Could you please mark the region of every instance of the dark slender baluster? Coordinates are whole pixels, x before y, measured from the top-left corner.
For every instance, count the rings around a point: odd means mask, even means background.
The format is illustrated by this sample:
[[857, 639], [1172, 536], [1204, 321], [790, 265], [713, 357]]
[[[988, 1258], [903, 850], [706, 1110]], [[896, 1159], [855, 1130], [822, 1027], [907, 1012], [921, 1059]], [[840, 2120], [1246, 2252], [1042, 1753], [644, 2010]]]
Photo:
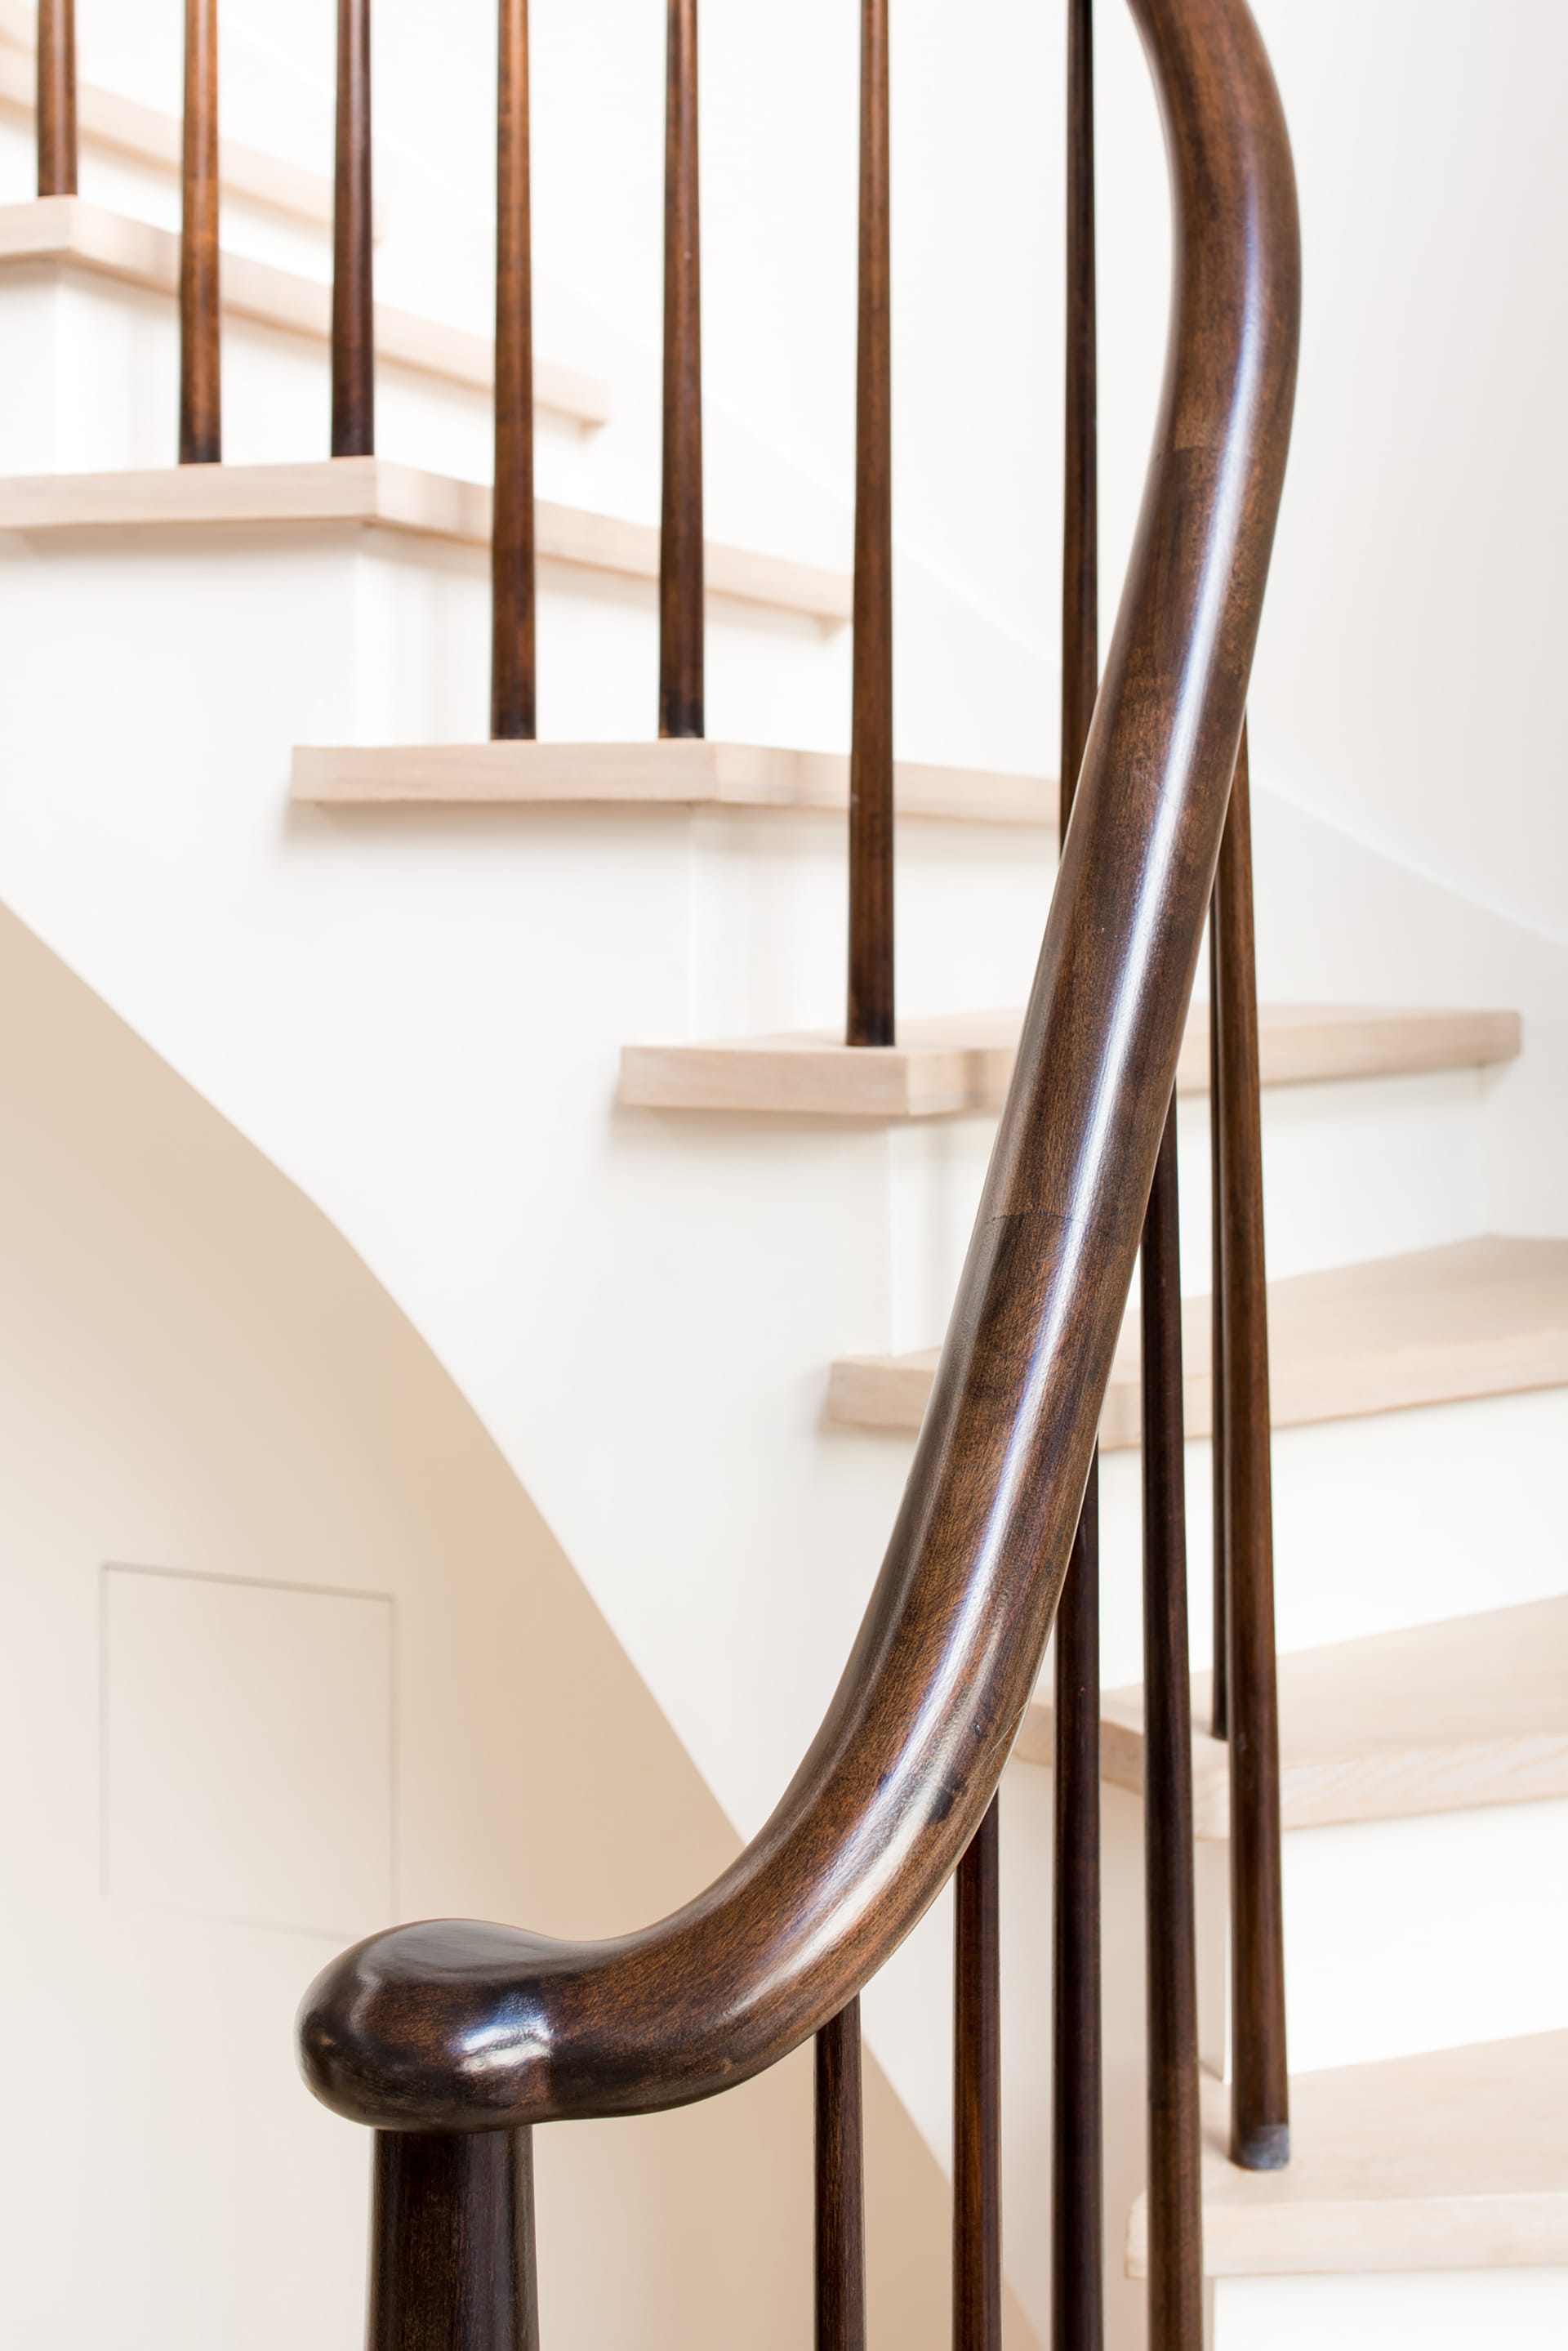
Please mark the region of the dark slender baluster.
[[1000, 2157], [1000, 2050], [999, 1799], [994, 1797], [956, 1873], [954, 2082], [953, 2351], [1002, 2351], [1002, 2208]]
[[663, 449], [659, 601], [660, 630], [659, 733], [662, 737], [701, 737], [704, 732], [704, 589], [699, 203], [698, 35], [696, 0], [670, 0], [668, 27], [664, 278]]
[[1272, 1566], [1269, 1380], [1247, 737], [1243, 729], [1220, 862], [1215, 903], [1220, 1153], [1215, 1173], [1224, 1197], [1222, 1295], [1229, 1682], [1232, 1983], [1232, 2158], [1247, 2168], [1280, 2168], [1290, 2157], [1284, 2000], [1280, 1791]]
[[36, 26], [36, 177], [38, 196], [74, 195], [78, 191], [77, 92], [74, 29], [74, 0], [39, 0]]
[[862, 23], [852, 740], [850, 771], [849, 863], [850, 908], [846, 1042], [852, 1046], [887, 1046], [895, 1042], [894, 914], [888, 51], [887, 0], [862, 0]]
[[1224, 1192], [1220, 1176], [1222, 1154], [1220, 1129], [1222, 1084], [1220, 1066], [1219, 1001], [1219, 950], [1217, 897], [1211, 900], [1210, 927], [1210, 1024], [1209, 1041], [1211, 1198], [1211, 1297], [1210, 1331], [1213, 1527], [1213, 1612], [1210, 1732], [1221, 1741], [1229, 1737], [1229, 1604], [1228, 1600], [1229, 1505], [1225, 1405], [1226, 1386], [1223, 1306], [1224, 1291]]
[[1157, 2351], [1202, 2351], [1203, 2320], [1197, 1997], [1177, 1138], [1174, 1104], [1168, 1118], [1151, 1190], [1142, 1244], [1143, 1583], [1145, 1669], [1145, 1803], [1148, 2137], [1148, 2337]]
[[221, 395], [217, 38], [217, 0], [186, 0], [180, 308], [181, 359], [179, 455], [181, 464], [218, 463], [222, 455]]
[[374, 453], [374, 357], [369, 0], [338, 0], [332, 347], [332, 455], [349, 456]]
[[492, 554], [493, 585], [492, 732], [496, 738], [533, 738], [535, 729], [535, 607], [531, 295], [528, 0], [500, 0], [494, 419], [494, 493]]
[[[1053, 2023], [1052, 2351], [1098, 2351], [1104, 2335], [1097, 1468], [1091, 1468], [1055, 1626]], [[1064, 836], [1097, 690], [1097, 459], [1092, 26], [1090, 0], [1068, 0], [1068, 58], [1065, 436], [1062, 652], [1061, 826]]]
[[524, 2130], [441, 2136], [395, 2132], [376, 2135], [369, 2311], [366, 2351], [538, 2351], [531, 2132]]
[[865, 2351], [866, 2329], [861, 2064], [858, 1999], [850, 2001], [815, 2037], [815, 2351]]
[[1054, 1899], [1053, 1904], [1052, 2351], [1099, 2351], [1104, 2333], [1101, 1994], [1097, 1458], [1090, 1475], [1055, 1624]]

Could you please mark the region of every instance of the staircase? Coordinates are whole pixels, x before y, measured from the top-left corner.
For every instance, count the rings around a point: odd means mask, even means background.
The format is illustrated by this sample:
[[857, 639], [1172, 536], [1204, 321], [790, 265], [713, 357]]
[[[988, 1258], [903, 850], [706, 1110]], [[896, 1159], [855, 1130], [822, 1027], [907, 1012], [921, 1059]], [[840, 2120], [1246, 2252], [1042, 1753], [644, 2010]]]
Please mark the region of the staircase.
[[[223, 464], [172, 464], [180, 367], [179, 121], [82, 78], [78, 96], [84, 193], [31, 197], [31, 16], [0, 13], [0, 869], [23, 998], [49, 994], [39, 942], [254, 1164], [323, 1223], [277, 1228], [445, 1431], [427, 1470], [447, 1505], [493, 1476], [497, 1528], [454, 1583], [468, 1625], [529, 1640], [526, 1573], [586, 1691], [614, 1688], [598, 1764], [574, 1748], [573, 1773], [638, 1813], [589, 1902], [569, 1869], [493, 1859], [527, 1831], [443, 1655], [440, 1510], [388, 1576], [397, 1663], [342, 1635], [355, 1720], [393, 1728], [400, 1803], [344, 1813], [394, 1861], [381, 1875], [325, 1861], [306, 1917], [238, 1865], [222, 1897], [154, 1855], [128, 1901], [106, 1858], [105, 1972], [138, 1935], [151, 2049], [179, 2011], [153, 1978], [229, 1966], [212, 1918], [252, 1970], [205, 2031], [223, 2061], [281, 2032], [278, 1987], [415, 1903], [599, 1931], [662, 1913], [732, 1860], [807, 1749], [852, 1645], [936, 1377], [993, 1144], [1058, 856], [1042, 696], [1055, 700], [1042, 653], [998, 622], [948, 566], [900, 549], [893, 589], [898, 630], [897, 1043], [842, 1043], [846, 717], [853, 685], [849, 510], [739, 415], [714, 411], [707, 462], [707, 737], [659, 740], [658, 355], [563, 294], [535, 365], [539, 740], [489, 741], [494, 379], [489, 337], [378, 305], [375, 455], [329, 459], [332, 183], [293, 162], [224, 141]], [[1210, 1735], [1210, 1205], [1206, 1011], [1196, 1005], [1178, 1063], [1199, 2038], [1205, 2070], [1200, 2223], [1209, 2351], [1509, 2342], [1568, 2334], [1568, 1582], [1557, 1468], [1568, 1437], [1568, 1220], [1557, 1176], [1562, 956], [1270, 791], [1267, 704], [1254, 707], [1262, 1105], [1267, 1203], [1287, 2011], [1293, 2067], [1289, 2168], [1243, 2172], [1230, 2158], [1227, 1750]], [[356, 2138], [290, 2085], [254, 2145], [210, 2177], [194, 2116], [148, 2194], [129, 2309], [69, 2298], [57, 2338], [196, 2345], [342, 2341], [359, 2287], [364, 2168]], [[1106, 2343], [1132, 2351], [1147, 2336], [1142, 1807], [1141, 1355], [1136, 1285], [1100, 1416]], [[1052, 2313], [1046, 1963], [1054, 1720], [1048, 1667], [1024, 1713], [1001, 1792], [1003, 2287], [1008, 2342], [1074, 2351]], [[946, 1896], [864, 1991], [867, 2111], [945, 2229], [952, 2083], [930, 2026], [947, 1995]], [[946, 2316], [899, 2222], [873, 2221], [871, 2329], [946, 2340]], [[540, 2194], [592, 2271], [593, 2163], [631, 2131], [539, 2132]], [[735, 2337], [655, 2251], [632, 2293], [648, 2342]], [[628, 2323], [612, 2283], [554, 2274], [543, 2250], [544, 2333], [555, 2344]], [[746, 2339], [797, 2342], [807, 2319], [792, 2253]], [[309, 2294], [221, 2249], [310, 2234]], [[342, 1579], [271, 1549], [228, 1563], [264, 1593]], [[747, 2127], [705, 2141], [706, 2194], [734, 2193]], [[225, 1625], [290, 1685], [298, 1635]], [[138, 1634], [151, 1710], [185, 1627]], [[130, 1561], [104, 1528], [89, 1571], [195, 1573], [199, 1559]], [[658, 2154], [610, 2193], [621, 2227], [657, 2195]], [[81, 2111], [90, 2053], [57, 2053], [58, 2103]], [[38, 1732], [53, 1772], [78, 1771], [84, 1732]], [[207, 2244], [174, 2304], [160, 2303], [190, 2232]], [[33, 2281], [16, 2289], [28, 2331], [58, 2314]], [[82, 1657], [130, 1639], [70, 1620]], [[575, 1691], [554, 1697], [552, 1736], [572, 1736]], [[137, 2133], [117, 2115], [113, 2164], [134, 2164]]]

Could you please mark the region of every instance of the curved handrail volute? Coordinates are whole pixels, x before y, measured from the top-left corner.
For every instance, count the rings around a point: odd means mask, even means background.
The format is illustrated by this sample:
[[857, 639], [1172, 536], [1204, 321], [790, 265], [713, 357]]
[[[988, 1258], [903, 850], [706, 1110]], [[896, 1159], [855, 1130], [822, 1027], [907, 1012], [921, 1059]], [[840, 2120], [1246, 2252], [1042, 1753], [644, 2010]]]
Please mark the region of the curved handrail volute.
[[773, 2063], [833, 2016], [900, 1941], [947, 1879], [990, 1801], [1034, 1684], [1064, 1575], [1171, 1090], [1226, 809], [1283, 473], [1294, 385], [1300, 247], [1288, 138], [1267, 58], [1244, 0], [1131, 0], [1160, 97], [1171, 171], [1176, 251], [1167, 377], [1141, 519], [1073, 811], [1018, 1059], [949, 1334], [896, 1529], [855, 1648], [819, 1734], [772, 1818], [731, 1868], [685, 1908], [638, 1934], [581, 1946], [469, 1921], [411, 1925], [369, 1938], [328, 1967], [307, 1995], [300, 2024], [310, 2086], [336, 2111], [379, 2128], [463, 2131], [666, 2107], [721, 2091]]

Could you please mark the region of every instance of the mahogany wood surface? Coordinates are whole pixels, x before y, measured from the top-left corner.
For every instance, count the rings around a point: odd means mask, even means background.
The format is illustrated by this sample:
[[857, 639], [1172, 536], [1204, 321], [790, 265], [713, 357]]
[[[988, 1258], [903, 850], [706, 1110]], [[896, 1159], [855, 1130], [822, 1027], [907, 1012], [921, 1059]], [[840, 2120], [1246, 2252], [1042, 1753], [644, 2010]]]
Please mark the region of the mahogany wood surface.
[[78, 193], [77, 81], [74, 29], [74, 0], [38, 0], [36, 28], [36, 193], [40, 197]]
[[538, 2351], [532, 2135], [526, 2128], [462, 2136], [384, 2132], [376, 2135], [371, 2231], [370, 2297], [366, 2351]]
[[[1051, 2322], [1052, 2351], [1099, 2351], [1104, 2336], [1103, 2054], [1102, 2051], [1100, 1846], [1098, 1479], [1095, 1465], [1088, 1479], [1056, 1625], [1053, 1872]], [[1066, 834], [1098, 685], [1097, 419], [1092, 0], [1068, 0], [1067, 57], [1064, 453], [1062, 606], [1061, 833]]]
[[[1210, 1188], [1211, 1306], [1210, 1313], [1212, 1530], [1212, 1630], [1213, 1661], [1210, 1718], [1210, 1736], [1221, 1741], [1229, 1737], [1229, 1623], [1227, 1542], [1228, 1502], [1225, 1384], [1218, 1370], [1224, 1361], [1223, 1296], [1224, 1292], [1225, 1194], [1217, 1172], [1221, 1165], [1220, 1039], [1219, 1021], [1210, 1018], [1208, 1032], [1210, 1163], [1215, 1174]], [[1217, 1003], [1220, 982], [1217, 900], [1218, 880], [1210, 908], [1209, 952], [1210, 1007]]]
[[865, 2351], [867, 2337], [863, 2171], [864, 2155], [859, 2004], [857, 1997], [817, 2033], [815, 2044], [815, 2351]]
[[535, 580], [530, 200], [528, 0], [499, 0], [494, 434], [494, 491], [492, 528], [492, 737], [505, 739], [532, 739], [535, 732]]
[[365, 455], [374, 453], [374, 331], [369, 0], [337, 0], [337, 26], [331, 367], [332, 382], [331, 453], [334, 457]]
[[217, 40], [217, 0], [186, 0], [180, 283], [180, 383], [179, 457], [182, 464], [213, 464], [222, 458]]
[[955, 1897], [954, 2131], [952, 2288], [952, 2351], [1002, 2351], [1002, 2250], [999, 1836], [1000, 1799], [994, 1796], [956, 1871]]
[[894, 967], [889, 110], [888, 0], [862, 0], [852, 728], [850, 770], [848, 994], [846, 1040], [851, 1046], [888, 1046], [895, 1041]]
[[714, 1884], [652, 1927], [600, 1942], [568, 1942], [481, 1921], [427, 1921], [372, 1935], [325, 1969], [305, 1998], [300, 2037], [307, 2081], [334, 2111], [379, 2127], [421, 2132], [498, 2130], [557, 2117], [653, 2111], [726, 2090], [777, 2061], [836, 2014], [904, 1938], [951, 1875], [988, 1809], [1037, 1677], [1067, 1565], [1174, 1080], [1235, 762], [1283, 473], [1295, 378], [1301, 263], [1294, 187], [1283, 116], [1255, 26], [1241, 0], [1131, 0], [1160, 96], [1170, 162], [1177, 256], [1166, 381], [1137, 532], [985, 1194], [901, 1509], [860, 1631], [819, 1732], [769, 1821]]
[[1201, 2166], [1184, 1460], [1183, 1388], [1177, 1128], [1172, 1103], [1152, 1184], [1140, 1260], [1143, 1347], [1143, 1593], [1145, 1673], [1144, 1797], [1148, 2136], [1148, 2340], [1161, 2351], [1203, 2351]]
[[1103, 2064], [1100, 1868], [1100, 1698], [1097, 1455], [1091, 1469], [1056, 1620], [1054, 1657], [1052, 2022], [1051, 2336], [1053, 2351], [1097, 2351], [1104, 2338]]
[[659, 734], [661, 737], [701, 737], [705, 732], [703, 523], [699, 179], [698, 39], [696, 0], [669, 0], [666, 108], [663, 353], [663, 442], [659, 590]]
[[1227, 1712], [1231, 1774], [1231, 1975], [1233, 2014], [1232, 2158], [1248, 2168], [1276, 2168], [1289, 2160], [1281, 1843], [1281, 1801], [1272, 1528], [1271, 1433], [1248, 760], [1245, 731], [1240, 743], [1214, 895], [1217, 1151], [1214, 1179], [1224, 1240], [1216, 1289], [1220, 1351], [1213, 1368], [1216, 1407], [1222, 1429], [1220, 1545], [1223, 1550], [1228, 1644]]

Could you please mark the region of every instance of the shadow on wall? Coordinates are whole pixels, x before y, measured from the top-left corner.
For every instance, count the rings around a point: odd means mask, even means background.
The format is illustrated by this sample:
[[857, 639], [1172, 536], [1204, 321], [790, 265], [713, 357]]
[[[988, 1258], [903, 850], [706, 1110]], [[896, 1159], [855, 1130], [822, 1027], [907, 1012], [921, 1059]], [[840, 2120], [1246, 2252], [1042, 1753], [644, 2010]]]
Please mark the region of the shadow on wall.
[[[0, 2329], [79, 2351], [328, 2351], [358, 2339], [364, 2274], [368, 2137], [316, 2107], [293, 2072], [291, 2013], [308, 1979], [340, 1942], [399, 1915], [492, 1914], [571, 1937], [629, 1928], [676, 1906], [732, 1855], [735, 1835], [530, 1502], [445, 1373], [326, 1218], [10, 916], [0, 913], [0, 1612], [3, 1868], [26, 1926], [0, 1955], [5, 2012], [31, 2023], [12, 2043], [6, 2195], [17, 2250], [0, 2274]], [[540, 2134], [540, 2248], [545, 2340], [561, 2351], [592, 2344], [801, 2346], [811, 2330], [810, 2055], [736, 2093], [682, 2114]], [[947, 2339], [947, 2186], [876, 2066], [867, 2079], [874, 2340], [912, 2350]], [[1011, 2338], [1034, 2340], [1013, 2306]]]

